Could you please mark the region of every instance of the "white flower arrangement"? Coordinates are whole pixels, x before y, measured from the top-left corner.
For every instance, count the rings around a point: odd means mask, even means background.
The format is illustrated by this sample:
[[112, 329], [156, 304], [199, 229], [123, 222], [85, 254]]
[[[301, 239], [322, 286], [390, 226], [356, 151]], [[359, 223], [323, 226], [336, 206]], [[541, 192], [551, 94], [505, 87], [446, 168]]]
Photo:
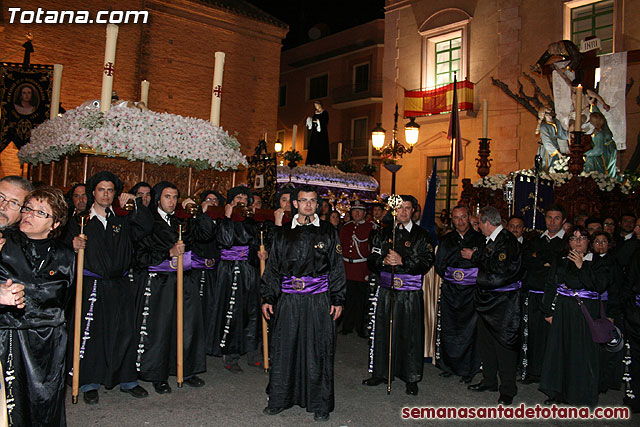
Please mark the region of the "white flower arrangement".
[[240, 145], [236, 138], [221, 128], [201, 119], [190, 118], [168, 113], [160, 113], [149, 110], [144, 111], [124, 105], [111, 106], [109, 111], [102, 113], [95, 107], [88, 108], [82, 107], [69, 111], [62, 116], [46, 121], [32, 130], [30, 142], [19, 150], [18, 157], [22, 163], [36, 164], [41, 163], [47, 164], [77, 152], [81, 146], [90, 148], [101, 154], [109, 156], [121, 156], [133, 161], [142, 161], [158, 164], [171, 164], [182, 167], [193, 167], [199, 169], [210, 168], [221, 171], [237, 168], [240, 165], [247, 165], [246, 157], [240, 152]]
[[474, 188], [475, 187], [488, 188], [492, 190], [502, 189], [503, 185], [507, 179], [507, 175], [501, 174], [497, 174], [495, 175], [487, 176], [473, 183]]
[[287, 166], [278, 166], [278, 182], [288, 182], [290, 176], [292, 182], [299, 183], [307, 183], [313, 185], [318, 185], [328, 187], [335, 187], [366, 191], [375, 191], [378, 187], [378, 182], [372, 177], [367, 175], [354, 173], [345, 173], [334, 167], [323, 165], [306, 165], [304, 166], [298, 166], [292, 169]]
[[[583, 171], [579, 176], [591, 178], [596, 182], [601, 191], [612, 192], [615, 188], [619, 188], [622, 193], [626, 195], [630, 192], [632, 187], [630, 180], [624, 179], [624, 175], [621, 176], [618, 169], [618, 178], [613, 178], [608, 175], [596, 171], [592, 171], [587, 173]], [[542, 171], [539, 176], [544, 179], [552, 180], [555, 187], [560, 186], [570, 181], [573, 175], [568, 170], [568, 156], [562, 156], [548, 171]], [[506, 175], [498, 174], [489, 176], [477, 181], [472, 185], [475, 187], [489, 188], [495, 190], [502, 188], [504, 183], [507, 178]], [[513, 173], [516, 175], [535, 177], [535, 170], [533, 169], [523, 169]]]

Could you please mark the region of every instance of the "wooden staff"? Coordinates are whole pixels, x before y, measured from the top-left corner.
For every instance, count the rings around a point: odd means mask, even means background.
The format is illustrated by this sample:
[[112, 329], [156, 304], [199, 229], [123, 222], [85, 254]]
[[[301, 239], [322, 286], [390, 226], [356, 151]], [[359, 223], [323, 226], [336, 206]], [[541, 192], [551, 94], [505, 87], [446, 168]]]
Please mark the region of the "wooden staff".
[[[392, 373], [392, 354], [393, 332], [393, 320], [395, 289], [395, 265], [391, 265], [390, 305], [389, 326], [389, 343], [388, 366], [388, 374], [387, 395], [389, 395], [391, 391]], [[396, 232], [397, 224], [397, 214], [398, 210], [402, 204], [402, 199], [399, 195], [394, 195], [389, 198], [388, 202], [393, 218], [392, 241], [392, 250], [395, 251]]]
[[[82, 309], [82, 299], [84, 260], [85, 248], [79, 248], [77, 254], [76, 289], [75, 309], [74, 330], [73, 365], [72, 390], [72, 404], [78, 404], [79, 388], [80, 354], [80, 336]], [[79, 216], [81, 230], [78, 238], [87, 239], [84, 234], [85, 216]]]
[[[183, 385], [183, 254], [177, 256], [177, 384], [180, 389]], [[182, 225], [179, 225], [179, 235], [177, 244], [183, 244], [182, 237]]]
[[[262, 325], [263, 347], [263, 366], [265, 373], [268, 372], [269, 366], [269, 361], [268, 338], [268, 328], [266, 319], [263, 314], [262, 319]], [[266, 267], [266, 263], [264, 259], [260, 259], [260, 273], [262, 277]], [[260, 230], [260, 252], [265, 251], [265, 248], [263, 240], [263, 232], [264, 231]]]

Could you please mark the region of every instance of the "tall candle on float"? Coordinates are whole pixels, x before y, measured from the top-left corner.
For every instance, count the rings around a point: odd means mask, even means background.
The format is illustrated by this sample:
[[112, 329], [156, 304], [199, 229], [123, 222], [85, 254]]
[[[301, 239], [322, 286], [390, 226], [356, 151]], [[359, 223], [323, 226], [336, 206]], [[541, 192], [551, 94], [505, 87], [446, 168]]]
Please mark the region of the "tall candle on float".
[[488, 132], [488, 102], [485, 98], [483, 101], [483, 138], [487, 138]]
[[112, 96], [113, 84], [113, 78], [115, 70], [115, 59], [118, 30], [118, 26], [113, 24], [108, 24], [106, 31], [107, 36], [105, 50], [105, 54], [103, 70], [102, 90], [101, 95], [100, 111], [105, 112], [110, 109]]
[[225, 52], [215, 52], [214, 74], [213, 79], [212, 97], [211, 106], [211, 113], [210, 120], [213, 125], [220, 126], [220, 121], [221, 100], [222, 92], [222, 85], [225, 57]]
[[292, 144], [292, 150], [295, 151], [295, 147], [297, 135], [297, 124], [294, 124], [293, 127]]
[[338, 142], [337, 160], [338, 162], [342, 161], [342, 142]]
[[372, 140], [369, 140], [368, 143], [368, 160], [367, 164], [370, 165], [372, 164]]
[[582, 114], [581, 116], [582, 108], [582, 93], [583, 89], [581, 85], [576, 86], [575, 110], [574, 132], [578, 132], [581, 131], [581, 124]]
[[61, 82], [62, 73], [63, 69], [63, 65], [59, 64], [54, 64], [52, 94], [51, 98], [50, 113], [49, 118], [51, 120], [58, 115], [60, 102]]
[[141, 91], [140, 102], [146, 104], [144, 105], [148, 107], [148, 99], [150, 83], [146, 80], [141, 81]]

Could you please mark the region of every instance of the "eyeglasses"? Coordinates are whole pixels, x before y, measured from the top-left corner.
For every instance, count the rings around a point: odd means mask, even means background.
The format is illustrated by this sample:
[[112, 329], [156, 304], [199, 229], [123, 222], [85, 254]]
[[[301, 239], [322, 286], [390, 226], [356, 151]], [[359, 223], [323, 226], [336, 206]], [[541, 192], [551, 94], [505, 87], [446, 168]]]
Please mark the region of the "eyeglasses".
[[7, 202], [8, 208], [12, 210], [17, 211], [21, 209], [21, 204], [17, 203], [17, 202], [12, 200], [8, 200], [5, 195], [1, 194], [0, 195], [0, 205], [1, 205], [5, 202]]
[[571, 237], [570, 236], [569, 241], [585, 241], [589, 239], [589, 238], [585, 236], [582, 236], [578, 237]]
[[600, 241], [602, 240], [597, 240], [592, 243], [595, 245], [605, 245], [609, 243], [608, 241], [604, 240]]
[[32, 213], [37, 217], [42, 218], [53, 218], [53, 215], [41, 210], [36, 210], [31, 208], [27, 206], [23, 206], [19, 209], [23, 214], [27, 214]]

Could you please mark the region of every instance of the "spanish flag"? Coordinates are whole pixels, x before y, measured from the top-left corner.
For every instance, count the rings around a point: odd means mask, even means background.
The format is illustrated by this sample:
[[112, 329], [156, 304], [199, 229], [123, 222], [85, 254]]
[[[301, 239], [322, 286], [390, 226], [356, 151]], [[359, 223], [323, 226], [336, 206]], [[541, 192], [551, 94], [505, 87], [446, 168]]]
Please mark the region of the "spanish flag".
[[458, 108], [462, 110], [473, 110], [473, 83], [467, 80], [453, 83], [431, 90], [405, 90], [404, 117], [421, 116], [444, 113], [451, 111], [453, 102], [454, 88], [457, 89], [458, 97]]

